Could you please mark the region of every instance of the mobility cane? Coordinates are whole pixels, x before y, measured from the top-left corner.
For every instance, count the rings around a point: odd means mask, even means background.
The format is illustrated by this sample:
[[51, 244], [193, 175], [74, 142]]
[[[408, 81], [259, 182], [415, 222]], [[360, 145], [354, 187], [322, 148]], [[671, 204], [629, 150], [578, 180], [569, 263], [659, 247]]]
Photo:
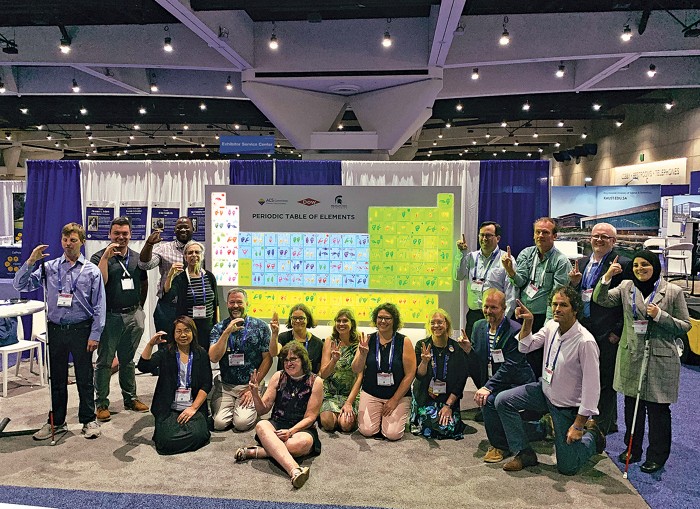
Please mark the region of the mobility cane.
[[624, 480], [628, 478], [628, 473], [629, 463], [634, 435], [642, 386], [646, 374], [650, 352], [650, 343], [649, 341], [653, 320], [648, 320], [648, 325], [644, 340], [644, 350], [642, 364], [640, 371], [639, 381], [634, 410], [632, 423], [630, 433], [630, 437], [626, 456], [625, 469], [623, 475]]
[[42, 258], [41, 265], [41, 277], [43, 293], [46, 339], [45, 353], [47, 372], [47, 383], [49, 391], [49, 421], [51, 428], [51, 440], [50, 445], [56, 445], [54, 415], [52, 393], [52, 386], [51, 363], [49, 352], [50, 344], [50, 337], [48, 323], [48, 305], [47, 300], [48, 286], [44, 260]]

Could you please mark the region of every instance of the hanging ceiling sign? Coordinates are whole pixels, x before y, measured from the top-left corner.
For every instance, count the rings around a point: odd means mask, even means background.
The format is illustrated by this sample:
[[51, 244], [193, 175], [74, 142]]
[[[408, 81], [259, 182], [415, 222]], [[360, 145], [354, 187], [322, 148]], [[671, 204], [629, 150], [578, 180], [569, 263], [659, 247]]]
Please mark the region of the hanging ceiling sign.
[[274, 136], [220, 136], [220, 148], [218, 152], [228, 154], [234, 153], [241, 154], [274, 154]]

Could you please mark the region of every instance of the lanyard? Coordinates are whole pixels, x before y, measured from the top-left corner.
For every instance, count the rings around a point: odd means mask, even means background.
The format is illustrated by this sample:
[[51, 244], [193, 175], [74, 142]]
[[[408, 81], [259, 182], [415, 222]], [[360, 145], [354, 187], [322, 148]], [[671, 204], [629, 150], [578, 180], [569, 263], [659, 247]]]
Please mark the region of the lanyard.
[[[536, 270], [539, 263], [539, 252], [536, 247], [534, 255], [532, 269], [530, 279], [530, 281], [534, 283], [535, 281]], [[545, 265], [543, 269], [541, 274], [539, 284], [536, 286], [540, 287], [544, 279], [544, 275], [546, 272], [550, 258], [545, 253], [546, 260]]]
[[[557, 331], [549, 346], [547, 358], [545, 366], [549, 367], [550, 365], [553, 372], [554, 371], [556, 364], [563, 342], [561, 339], [561, 336], [558, 330]], [[559, 339], [558, 344], [558, 348], [553, 361], [551, 365], [550, 364], [550, 357], [553, 343], [557, 338]]]
[[[506, 322], [506, 317], [504, 316], [501, 323], [500, 323], [494, 336], [494, 350], [498, 349], [500, 339], [501, 339], [502, 330]], [[488, 354], [489, 362], [492, 357], [491, 349], [491, 345], [488, 341], [488, 346], [489, 350]]]
[[[80, 276], [85, 268], [85, 264], [83, 263], [80, 270], [79, 274], [73, 279], [71, 275], [71, 293], [74, 294], [77, 286], [77, 281]], [[60, 260], [57, 267], [59, 286], [59, 293], [63, 293], [63, 282], [61, 272], [61, 266], [62, 262]], [[67, 276], [70, 271], [70, 268], [66, 274]]]
[[[485, 270], [482, 280], [485, 281], [487, 278], [488, 273], [494, 260], [496, 259], [496, 256], [501, 250], [497, 247], [494, 251], [489, 258], [488, 266], [487, 264]], [[476, 251], [474, 258], [474, 271], [472, 279], [475, 280], [477, 279], [477, 273], [478, 263], [480, 256], [481, 251]]]
[[[632, 309], [633, 315], [635, 320], [637, 320], [636, 293], [637, 289], [635, 285], [633, 292], [632, 305]], [[652, 302], [658, 287], [660, 281], [660, 277], [654, 285], [653, 290], [648, 299], [649, 304]]]
[[[244, 351], [246, 339], [247, 334], [248, 330], [249, 317], [246, 317], [245, 319], [243, 331], [241, 339], [239, 345], [241, 351]], [[229, 349], [232, 351], [239, 351], [235, 347], [235, 342], [231, 334], [228, 339], [229, 345]]]
[[191, 374], [193, 358], [193, 353], [191, 350], [189, 353], [186, 374], [186, 379], [183, 384], [183, 382], [180, 377], [181, 373], [181, 365], [180, 354], [178, 350], [176, 353], [176, 357], [178, 369], [178, 387], [190, 388], [191, 384]]
[[591, 255], [589, 263], [585, 269], [582, 284], [582, 289], [589, 289], [593, 287], [593, 283], [598, 280], [603, 268], [605, 262], [610, 253], [609, 252], [602, 258], [591, 278], [592, 271], [591, 266], [595, 263], [594, 260], [593, 255]]
[[[122, 267], [124, 271], [123, 275], [125, 275], [129, 277], [131, 277], [131, 275], [128, 270], [127, 268], [129, 263], [129, 255], [128, 248], [126, 254], [122, 259], [117, 258], [117, 260]], [[123, 263], [122, 261], [123, 258]]]
[[[381, 372], [380, 353], [379, 344], [381, 339], [378, 332], [376, 338], [375, 350], [377, 366], [378, 371]], [[389, 357], [389, 361], [388, 372], [392, 371], [393, 360], [394, 354], [394, 346], [395, 332], [392, 336]]]
[[[437, 370], [436, 355], [434, 350], [435, 346], [433, 342], [431, 353], [431, 358], [432, 358], [431, 362], [433, 373], [433, 378], [438, 381]], [[443, 378], [446, 382], [447, 374], [449, 356], [449, 353], [445, 353], [444, 355]], [[449, 341], [448, 344], [449, 346]]]
[[[203, 304], [206, 304], [206, 289], [204, 277], [204, 270], [200, 271], [200, 276], [202, 285], [203, 297]], [[196, 306], [197, 302], [196, 295], [193, 288], [192, 289], [189, 273], [186, 269], [185, 271], [188, 281], [188, 285], [193, 297], [193, 302]]]

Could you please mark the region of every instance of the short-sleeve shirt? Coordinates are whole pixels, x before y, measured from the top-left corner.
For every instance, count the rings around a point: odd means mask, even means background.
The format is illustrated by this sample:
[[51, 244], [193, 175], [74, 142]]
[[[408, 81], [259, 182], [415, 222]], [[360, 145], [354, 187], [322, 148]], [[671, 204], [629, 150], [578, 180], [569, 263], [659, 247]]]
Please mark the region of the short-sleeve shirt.
[[[221, 377], [224, 383], [232, 385], [241, 385], [248, 384], [252, 372], [260, 366], [264, 354], [268, 352], [271, 334], [269, 327], [264, 321], [247, 315], [244, 328], [234, 333], [229, 336], [226, 351], [219, 362]], [[210, 336], [210, 345], [215, 344], [231, 321], [229, 317], [213, 326]], [[230, 353], [244, 353], [244, 363], [240, 366], [230, 366], [228, 361]]]
[[[108, 279], [105, 285], [107, 309], [108, 311], [131, 307], [140, 303], [142, 281], [147, 280], [147, 272], [138, 267], [139, 253], [128, 248], [126, 258], [118, 254], [109, 259], [107, 269]], [[103, 249], [92, 255], [90, 261], [96, 265], [98, 265], [106, 249]], [[131, 279], [133, 282], [133, 289], [123, 291], [121, 279]]]

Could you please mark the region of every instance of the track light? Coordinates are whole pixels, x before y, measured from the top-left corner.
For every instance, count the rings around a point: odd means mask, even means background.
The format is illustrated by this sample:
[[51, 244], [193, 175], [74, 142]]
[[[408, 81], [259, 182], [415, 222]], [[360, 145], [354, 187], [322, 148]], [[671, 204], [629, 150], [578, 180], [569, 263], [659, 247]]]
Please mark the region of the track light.
[[473, 68], [471, 76], [472, 81], [473, 80], [478, 80], [479, 78], [479, 72], [478, 68]]
[[654, 77], [656, 73], [656, 67], [654, 64], [650, 64], [647, 74], [650, 78]]
[[140, 125], [138, 124], [134, 124], [132, 128], [135, 130], [140, 130]]
[[506, 128], [508, 125], [506, 121], [504, 121], [500, 124], [502, 128]]
[[81, 115], [87, 115], [88, 111], [85, 107], [81, 107], [80, 110], [79, 109]]
[[527, 155], [527, 157], [532, 157], [532, 153], [530, 152], [528, 152]]
[[240, 129], [240, 125], [238, 124], [234, 124], [234, 128], [235, 130], [239, 130]]
[[587, 133], [585, 131], [581, 134], [581, 138], [583, 139], [586, 139], [587, 137]]
[[46, 136], [46, 139], [50, 141], [51, 139], [52, 141], [52, 134], [51, 136], [50, 134]]
[[152, 77], [150, 84], [150, 91], [155, 93], [159, 91], [159, 86], [158, 88], [155, 72], [154, 74], [153, 72]]
[[72, 42], [70, 38], [61, 38], [59, 48], [61, 53], [66, 54], [70, 53], [71, 49], [71, 42]]
[[625, 24], [621, 36], [622, 41], [627, 42], [632, 38], [632, 31], [629, 24]]
[[142, 106], [138, 110], [141, 115], [145, 115], [147, 112], [146, 108]]
[[595, 111], [599, 111], [601, 108], [602, 107], [600, 103], [593, 103], [592, 108]]
[[592, 177], [586, 177], [585, 176], [584, 181], [587, 183], [592, 181], [593, 180]]
[[11, 141], [12, 138], [11, 133], [12, 132], [7, 131], [5, 134], [5, 136], [6, 140]]
[[277, 50], [279, 46], [279, 44], [276, 35], [276, 28], [274, 20], [272, 23], [273, 27], [271, 37], [269, 43], [269, 48], [272, 50]]
[[665, 107], [666, 111], [670, 111], [674, 107], [676, 103], [673, 100], [666, 103], [665, 102]]
[[90, 125], [87, 125], [87, 123], [84, 127], [85, 130], [88, 131], [90, 130]]
[[489, 130], [487, 129], [485, 136], [486, 139], [489, 139], [491, 136]]
[[199, 108], [201, 111], [205, 111], [207, 108], [206, 104], [202, 102], [202, 103], [199, 104]]
[[72, 81], [72, 90], [75, 94], [76, 93], [80, 92], [80, 88], [76, 80], [74, 78]]
[[559, 122], [558, 120], [557, 127], [564, 127], [564, 122], [560, 120]]
[[20, 112], [25, 115], [28, 114], [29, 109], [25, 107], [21, 107], [23, 108], [20, 108]]
[[561, 144], [558, 142], [557, 141], [554, 145], [555, 148], [559, 148]]
[[557, 78], [563, 78], [565, 75], [565, 71], [566, 69], [564, 65], [562, 64], [560, 64], [555, 74]]
[[6, 88], [3, 82], [1, 80], [0, 83], [0, 94], [4, 94], [6, 92]]
[[504, 17], [503, 26], [503, 31], [499, 40], [499, 44], [502, 46], [505, 46], [509, 44], [510, 40], [509, 33], [506, 27], [506, 26], [508, 22], [508, 17], [506, 16]]
[[42, 130], [44, 129], [44, 125], [38, 125], [36, 126], [37, 130]]
[[620, 127], [623, 125], [623, 121], [619, 120], [615, 121], [615, 126], [619, 128]]
[[476, 145], [477, 143], [477, 141], [476, 140], [472, 140], [472, 145]]
[[452, 126], [451, 122], [448, 121], [447, 123], [446, 121], [445, 128], [449, 128], [448, 129], [452, 127]]
[[535, 131], [532, 136], [534, 138], [538, 138], [539, 136], [538, 132], [536, 131]]
[[522, 106], [522, 110], [525, 111], [529, 111], [530, 109], [529, 101], [526, 101]]
[[233, 89], [233, 85], [231, 81], [231, 77], [229, 75], [225, 86], [225, 87], [227, 91], [232, 91]]
[[540, 146], [540, 148], [538, 148], [538, 152], [541, 153], [543, 152], [543, 150]]
[[519, 146], [519, 143], [517, 139], [516, 138], [513, 144], [515, 146]]
[[463, 109], [463, 105], [461, 103], [457, 103], [456, 108], [457, 111], [462, 111]]
[[382, 42], [382, 46], [386, 48], [387, 48], [391, 47], [392, 43], [391, 34], [390, 36], [389, 27], [390, 22], [391, 24], [391, 20], [389, 17], [387, 20], [387, 26], [383, 36]]

